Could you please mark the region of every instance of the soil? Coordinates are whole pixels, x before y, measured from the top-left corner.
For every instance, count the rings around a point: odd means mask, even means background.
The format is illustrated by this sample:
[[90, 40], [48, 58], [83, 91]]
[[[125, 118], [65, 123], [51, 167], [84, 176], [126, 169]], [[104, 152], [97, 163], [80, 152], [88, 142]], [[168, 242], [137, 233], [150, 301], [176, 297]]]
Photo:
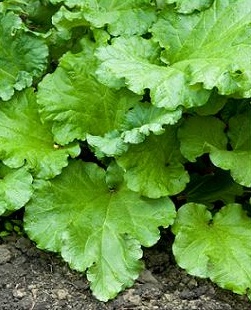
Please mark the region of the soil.
[[192, 309], [209, 310], [244, 310], [251, 309], [251, 304], [245, 296], [240, 296], [219, 288], [208, 280], [200, 279], [187, 275], [184, 271], [177, 267], [171, 253], [171, 247], [160, 241], [156, 246], [150, 249], [144, 249], [144, 259], [146, 268], [133, 287], [129, 288], [115, 299], [106, 303], [97, 301], [91, 294], [88, 283], [84, 275], [70, 270], [67, 265], [56, 255], [38, 250], [28, 239], [23, 236], [12, 235], [0, 240], [0, 310], [12, 310], [16, 309], [31, 310], [61, 309], [88, 310], [124, 310], [137, 310], [141, 309], [150, 310], [160, 309], [165, 310], [188, 310]]

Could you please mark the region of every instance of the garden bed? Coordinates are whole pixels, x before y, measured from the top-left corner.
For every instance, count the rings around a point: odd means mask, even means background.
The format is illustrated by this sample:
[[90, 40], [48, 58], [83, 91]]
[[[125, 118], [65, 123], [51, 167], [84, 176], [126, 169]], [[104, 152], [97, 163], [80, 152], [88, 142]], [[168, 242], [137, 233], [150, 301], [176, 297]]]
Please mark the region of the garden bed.
[[116, 310], [131, 309], [135, 310], [139, 309], [152, 310], [156, 309], [177, 310], [199, 309], [204, 310], [235, 310], [239, 309], [246, 310], [250, 309], [250, 303], [246, 298], [221, 289], [217, 287], [209, 281], [192, 277], [176, 266], [172, 257], [170, 249], [164, 247], [161, 241], [153, 248], [144, 250], [144, 257], [146, 268], [134, 285], [121, 294], [115, 299], [106, 303], [97, 301], [91, 294], [85, 276], [70, 270], [67, 265], [58, 257], [53, 254], [39, 251], [27, 238], [13, 235], [3, 239], [0, 248], [0, 290], [1, 310], [12, 310], [16, 309], [33, 310], [79, 309], [92, 310], [112, 309]]

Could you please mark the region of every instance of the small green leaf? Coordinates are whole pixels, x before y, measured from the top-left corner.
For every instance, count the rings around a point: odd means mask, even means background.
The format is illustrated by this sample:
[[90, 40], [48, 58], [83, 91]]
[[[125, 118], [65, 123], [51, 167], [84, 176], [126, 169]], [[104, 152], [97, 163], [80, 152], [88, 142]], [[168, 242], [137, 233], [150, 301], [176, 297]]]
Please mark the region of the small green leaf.
[[16, 94], [12, 99], [7, 102], [1, 102], [0, 109], [0, 158], [5, 164], [11, 168], [17, 168], [21, 167], [26, 163], [28, 167], [37, 178], [51, 178], [60, 173], [63, 167], [67, 166], [68, 162], [67, 159], [69, 155], [73, 157], [77, 156], [81, 150], [77, 144], [73, 144], [63, 147], [55, 144], [51, 131], [50, 125], [46, 124], [42, 124], [38, 114], [38, 107], [33, 89], [27, 89], [24, 91]]
[[125, 112], [124, 118], [117, 130], [107, 133], [103, 136], [97, 136], [87, 135], [87, 140], [89, 144], [94, 150], [97, 157], [101, 158], [105, 156], [120, 156], [128, 150], [129, 144], [137, 144], [143, 142], [147, 136], [153, 133], [157, 135], [163, 134], [165, 130], [163, 126], [169, 124], [175, 124], [180, 118], [182, 114], [181, 108], [174, 111], [168, 111], [163, 108], [159, 108], [147, 103], [138, 103], [126, 113]]
[[109, 132], [102, 137], [100, 136], [93, 136], [88, 134], [86, 137], [87, 139], [88, 144], [93, 148], [96, 156], [101, 159], [102, 158], [106, 156], [111, 157], [122, 155], [124, 153], [128, 150], [128, 146], [123, 140], [120, 133], [116, 130]]
[[115, 297], [117, 293], [126, 287], [132, 285], [142, 269], [142, 264], [139, 260], [142, 256], [140, 245], [147, 246], [153, 245], [160, 237], [158, 227], [162, 226], [166, 227], [173, 223], [176, 212], [173, 204], [169, 198], [154, 199], [142, 198], [139, 194], [131, 191], [122, 184], [117, 188], [109, 189], [106, 183], [106, 174], [104, 170], [92, 163], [86, 163], [79, 161], [72, 161], [66, 169], [58, 176], [50, 181], [38, 180], [35, 185], [35, 192], [32, 199], [26, 207], [25, 212], [25, 229], [31, 239], [37, 242], [39, 248], [60, 252], [65, 260], [75, 269], [81, 271], [88, 269], [87, 274], [88, 278], [91, 282], [91, 288], [98, 299], [105, 301]]
[[145, 137], [150, 135], [151, 132], [157, 135], [164, 133], [165, 129], [164, 130], [163, 125], [172, 125], [176, 123], [180, 119], [182, 115], [182, 110], [178, 109], [174, 111], [168, 111], [163, 108], [158, 108], [152, 105], [146, 103], [142, 103], [137, 105], [133, 108], [126, 114], [124, 123], [122, 127], [123, 129], [122, 137], [125, 143], [130, 143], [135, 144], [140, 143], [144, 141]]
[[187, 118], [183, 123], [179, 129], [178, 133], [178, 137], [180, 141], [180, 150], [184, 157], [193, 162], [199, 156], [210, 151], [210, 146], [216, 147], [220, 149], [225, 149], [227, 144], [227, 138], [224, 132], [225, 127], [226, 127], [224, 123], [215, 117], [211, 116], [193, 116]]
[[190, 110], [201, 116], [215, 115], [216, 114], [222, 109], [227, 102], [227, 97], [218, 95], [217, 91], [213, 91], [209, 99], [206, 104], [200, 107], [195, 107]]
[[210, 154], [210, 158], [214, 164], [215, 165], [221, 168], [226, 170], [230, 170], [233, 178], [236, 182], [244, 186], [251, 187], [251, 150], [245, 151], [237, 151], [239, 150], [234, 151], [220, 150], [213, 148]]
[[230, 170], [232, 176], [235, 181], [240, 184], [244, 186], [251, 187], [251, 127], [250, 123], [251, 117], [251, 108], [245, 113], [240, 114], [233, 117], [229, 120], [229, 128], [228, 135], [230, 139], [232, 150], [221, 150], [211, 146], [210, 157], [214, 164], [219, 167], [226, 170]]
[[33, 78], [37, 78], [41, 76], [45, 69], [47, 63], [48, 49], [43, 40], [30, 33], [25, 32], [22, 28], [22, 22], [20, 18], [12, 12], [10, 12], [4, 15], [0, 12], [0, 39], [1, 43], [0, 48], [0, 98], [3, 100], [9, 100], [13, 95], [15, 90], [21, 90], [32, 85]]
[[63, 6], [53, 15], [52, 20], [53, 25], [56, 27], [56, 36], [58, 36], [64, 40], [68, 40], [70, 39], [72, 34], [72, 30], [76, 27], [81, 27], [79, 26], [85, 27], [89, 25], [89, 23], [85, 20], [83, 11], [70, 11]]
[[121, 156], [117, 158], [117, 163], [126, 171], [124, 176], [128, 187], [132, 190], [151, 198], [158, 198], [162, 196], [173, 195], [182, 191], [185, 187], [189, 180], [189, 176], [181, 163], [182, 159], [179, 149], [179, 144], [176, 135], [176, 129], [171, 126], [168, 126], [164, 134], [157, 136], [151, 135], [141, 144], [130, 146], [128, 151]]
[[242, 209], [240, 204], [230, 204], [221, 209], [213, 218], [211, 214], [203, 204], [189, 203], [180, 208], [175, 222], [172, 228], [175, 235], [175, 241], [173, 245], [173, 250], [177, 263], [189, 273], [193, 275], [205, 278], [208, 277], [222, 288], [229, 289], [238, 294], [245, 294], [251, 287], [251, 263], [250, 265], [251, 255], [250, 245], [251, 239], [251, 220]]
[[10, 235], [10, 232], [6, 231], [0, 231], [0, 238], [2, 238], [6, 237]]
[[27, 203], [31, 197], [33, 192], [32, 183], [33, 179], [31, 175], [25, 167], [17, 169], [13, 169], [9, 168], [2, 164], [0, 164], [0, 215], [4, 214], [7, 211], [14, 211], [19, 209]]
[[119, 0], [113, 0], [112, 2], [108, 0], [98, 0], [94, 2], [91, 0], [85, 0], [82, 5], [82, 9], [84, 13], [85, 18], [90, 22], [92, 26], [96, 28], [100, 28], [106, 26], [109, 33], [114, 36], [131, 36], [136, 34], [141, 35], [147, 32], [149, 28], [156, 19], [156, 14], [154, 6], [149, 5], [149, 0], [131, 0], [122, 2]]

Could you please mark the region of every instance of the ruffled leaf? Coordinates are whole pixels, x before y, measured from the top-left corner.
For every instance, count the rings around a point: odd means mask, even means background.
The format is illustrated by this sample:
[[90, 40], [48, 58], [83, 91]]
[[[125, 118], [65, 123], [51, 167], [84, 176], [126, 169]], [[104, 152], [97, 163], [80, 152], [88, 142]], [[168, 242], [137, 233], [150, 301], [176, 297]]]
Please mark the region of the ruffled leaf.
[[187, 82], [191, 85], [196, 85], [199, 83], [203, 83], [204, 88], [209, 89], [217, 88], [220, 94], [225, 95], [232, 95], [242, 97], [250, 97], [251, 81], [251, 69], [249, 58], [251, 51], [250, 35], [251, 31], [251, 6], [249, 0], [227, 1], [215, 0], [213, 5], [207, 10], [197, 14], [185, 15], [178, 14], [173, 10], [168, 9], [164, 11], [152, 28], [153, 36], [154, 40], [160, 43], [161, 46], [166, 49], [162, 59], [176, 69], [181, 70], [187, 78]]
[[159, 226], [166, 227], [174, 222], [175, 210], [171, 200], [164, 198], [154, 200], [143, 198], [138, 194], [121, 185], [117, 188], [110, 189], [106, 183], [106, 175], [104, 170], [92, 163], [85, 163], [78, 161], [73, 161], [68, 167], [64, 169], [61, 175], [50, 181], [38, 181], [32, 201], [26, 206], [25, 217], [25, 228], [30, 238], [37, 242], [38, 247], [49, 250], [59, 252], [72, 268], [82, 271], [88, 269], [87, 274], [88, 278], [91, 282], [91, 288], [96, 297], [104, 301], [114, 297], [118, 292], [126, 287], [131, 286], [142, 268], [142, 263], [138, 260], [143, 256], [139, 245], [152, 246], [159, 238]]
[[33, 179], [31, 175], [24, 166], [18, 169], [12, 169], [0, 163], [0, 179], [1, 177], [0, 184], [0, 215], [10, 211], [12, 212], [17, 210], [21, 208], [28, 202], [32, 195], [33, 191], [32, 183]]
[[126, 85], [129, 89], [138, 94], [143, 94], [145, 89], [150, 89], [152, 103], [158, 107], [164, 107], [171, 111], [175, 110], [181, 105], [187, 107], [200, 106], [206, 103], [209, 97], [210, 93], [199, 85], [194, 86], [189, 84], [187, 77], [182, 69], [177, 69], [172, 66], [167, 67], [159, 61], [160, 49], [159, 45], [155, 43], [151, 40], [147, 40], [139, 37], [131, 37], [127, 39], [123, 38], [118, 38], [113, 40], [111, 45], [99, 48], [96, 53], [101, 63], [96, 73], [100, 81], [110, 87], [119, 88]]
[[126, 89], [123, 89], [118, 91], [111, 89], [97, 81], [94, 75], [95, 68], [95, 59], [93, 55], [95, 46], [92, 42], [86, 40], [86, 45], [89, 44], [89, 47], [84, 48], [84, 51], [77, 54], [68, 53], [62, 58], [58, 67], [53, 74], [48, 74], [39, 85], [38, 98], [41, 116], [44, 121], [53, 122], [52, 129], [56, 142], [63, 145], [67, 144], [76, 139], [81, 140], [85, 140], [87, 134], [101, 136], [110, 131], [114, 130], [122, 124], [125, 113], [139, 101], [139, 97]]
[[240, 114], [233, 117], [229, 120], [229, 128], [228, 135], [230, 139], [232, 150], [222, 150], [211, 147], [210, 157], [213, 163], [217, 166], [221, 168], [226, 170], [230, 170], [232, 176], [235, 181], [240, 184], [251, 188], [251, 127], [250, 123], [251, 117], [251, 108], [245, 113]]
[[0, 12], [0, 39], [1, 43], [0, 48], [0, 97], [3, 100], [9, 100], [13, 95], [15, 90], [21, 90], [32, 85], [33, 79], [41, 76], [45, 69], [47, 63], [48, 49], [43, 40], [30, 33], [27, 33], [22, 27], [22, 21], [18, 16], [11, 12], [10, 12], [5, 15]]
[[137, 34], [140, 35], [146, 33], [154, 21], [156, 21], [156, 14], [154, 6], [149, 5], [149, 1], [145, 0], [131, 0], [122, 2], [119, 0], [110, 1], [108, 0], [99, 0], [95, 1], [95, 3], [91, 0], [87, 0], [83, 2], [82, 9], [83, 9], [85, 18], [90, 22], [92, 26], [96, 28], [100, 28], [106, 26], [109, 33], [114, 36], [122, 35], [125, 36], [129, 36]]
[[214, 146], [220, 149], [225, 149], [227, 145], [227, 138], [224, 132], [226, 125], [221, 121], [215, 117], [211, 116], [193, 116], [186, 119], [181, 126], [178, 131], [178, 135], [180, 142], [180, 146], [181, 152], [183, 156], [193, 162], [198, 157], [204, 154], [210, 152], [210, 146]]
[[122, 155], [124, 153], [128, 150], [129, 144], [137, 144], [143, 142], [147, 136], [148, 136], [152, 133], [156, 135], [162, 134], [165, 130], [164, 125], [171, 124], [175, 124], [180, 119], [182, 112], [180, 108], [174, 111], [168, 111], [163, 108], [156, 108], [156, 107], [146, 103], [139, 103], [126, 113], [123, 121], [118, 129], [114, 131], [106, 133], [104, 136], [97, 136], [87, 135], [87, 142], [94, 148], [95, 152], [98, 157]]
[[188, 14], [192, 13], [197, 10], [198, 11], [202, 11], [208, 8], [213, 4], [214, 0], [161, 0], [168, 4], [172, 4], [174, 3], [176, 4], [175, 8], [179, 13]]
[[56, 31], [55, 35], [65, 40], [69, 40], [70, 39], [72, 34], [72, 30], [77, 27], [84, 27], [89, 26], [89, 24], [84, 17], [84, 12], [82, 11], [70, 11], [63, 6], [53, 15], [52, 20], [53, 25], [56, 27]]
[[176, 136], [176, 129], [169, 126], [164, 134], [157, 136], [151, 135], [141, 144], [130, 146], [128, 151], [120, 157], [117, 158], [117, 163], [124, 169], [125, 173], [124, 177], [127, 183], [128, 188], [141, 194], [151, 198], [158, 198], [162, 196], [173, 195], [182, 191], [190, 179], [182, 164], [182, 157], [179, 150], [179, 143]]
[[176, 236], [173, 246], [173, 252], [179, 266], [187, 270], [190, 274], [204, 278], [208, 277], [222, 288], [229, 289], [238, 294], [245, 294], [251, 287], [251, 263], [250, 265], [251, 255], [250, 245], [251, 239], [251, 220], [238, 204], [229, 204], [223, 208], [213, 217], [203, 204], [190, 203], [183, 206], [179, 209], [177, 217], [172, 229]]
[[127, 143], [137, 144], [144, 141], [145, 137], [153, 133], [157, 135], [164, 133], [165, 130], [163, 126], [166, 125], [172, 125], [176, 123], [181, 117], [182, 113], [181, 108], [174, 111], [168, 111], [163, 108], [156, 108], [155, 106], [148, 104], [144, 103], [137, 105], [133, 108], [126, 114], [125, 119], [123, 126], [124, 132], [123, 130], [122, 136], [123, 140]]
[[55, 144], [50, 125], [41, 123], [38, 112], [38, 107], [33, 89], [29, 89], [16, 94], [12, 99], [7, 102], [1, 102], [0, 109], [0, 157], [6, 165], [12, 168], [18, 168], [26, 164], [36, 177], [41, 178], [51, 178], [60, 173], [63, 167], [67, 166], [68, 163], [67, 158], [70, 156], [74, 157], [78, 155], [80, 151], [79, 145], [75, 144], [63, 147]]

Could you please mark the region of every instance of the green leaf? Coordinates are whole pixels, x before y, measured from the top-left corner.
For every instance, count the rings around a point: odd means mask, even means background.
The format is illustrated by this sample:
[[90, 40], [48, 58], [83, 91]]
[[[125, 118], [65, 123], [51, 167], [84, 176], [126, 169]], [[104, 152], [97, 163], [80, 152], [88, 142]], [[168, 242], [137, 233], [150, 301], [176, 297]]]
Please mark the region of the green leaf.
[[197, 10], [198, 11], [202, 11], [208, 8], [213, 4], [214, 0], [164, 0], [167, 4], [171, 4], [176, 3], [176, 7], [175, 8], [179, 13], [188, 14], [192, 13]]
[[232, 149], [231, 151], [218, 149], [211, 146], [210, 157], [214, 165], [226, 170], [230, 170], [232, 176], [235, 181], [240, 184], [244, 186], [251, 187], [251, 127], [250, 123], [251, 117], [251, 108], [245, 113], [240, 114], [233, 117], [229, 120], [229, 128], [228, 135], [230, 139], [230, 142]]
[[[67, 0], [63, 1], [57, 0], [50, 0], [51, 3], [55, 4], [64, 2], [64, 4], [71, 8], [76, 9], [72, 16], [77, 16], [80, 11], [84, 19], [90, 23], [92, 28], [98, 28], [107, 27], [108, 32], [113, 36], [129, 36], [137, 34], [141, 35], [147, 32], [149, 28], [156, 19], [156, 14], [155, 7], [149, 3], [149, 0], [129, 0], [122, 2], [118, 0], [111, 1], [107, 0], [99, 0], [95, 1], [89, 0], [82, 1], [78, 0]], [[68, 28], [71, 28], [70, 24]]]
[[18, 168], [22, 166], [26, 163], [37, 178], [50, 178], [60, 173], [63, 167], [67, 166], [68, 162], [67, 159], [69, 155], [73, 157], [77, 156], [79, 154], [80, 150], [78, 145], [74, 144], [64, 147], [55, 144], [53, 138], [50, 125], [42, 124], [38, 114], [38, 107], [33, 89], [27, 89], [24, 91], [16, 94], [12, 99], [7, 102], [1, 102], [0, 109], [0, 157], [6, 165], [12, 168]]
[[124, 169], [125, 173], [124, 177], [127, 183], [128, 188], [150, 198], [158, 198], [162, 196], [173, 195], [182, 191], [185, 187], [189, 180], [188, 174], [181, 163], [182, 159], [179, 149], [179, 144], [176, 135], [176, 129], [171, 126], [166, 128], [166, 132], [164, 134], [157, 136], [151, 135], [141, 144], [130, 146], [128, 151], [121, 156], [117, 158], [117, 163]]
[[251, 161], [251, 127], [250, 125], [251, 113], [250, 109], [246, 113], [238, 114], [230, 119], [228, 127], [228, 135], [230, 139], [230, 144], [233, 150], [227, 150], [227, 138], [224, 132], [225, 126], [223, 122], [216, 118], [211, 116], [204, 117], [198, 116], [189, 117], [182, 125], [179, 129], [178, 135], [181, 147], [180, 147], [182, 155], [191, 161], [195, 161], [197, 157], [205, 153], [210, 153], [210, 158], [214, 165], [226, 170], [230, 170], [233, 178], [239, 184], [249, 187], [251, 186], [251, 165], [249, 164]]
[[[134, 36], [130, 38], [116, 38], [112, 40], [112, 45], [102, 47], [97, 50], [96, 55], [100, 59], [101, 64], [96, 73], [99, 78], [102, 82], [110, 87], [119, 88], [126, 85], [135, 93], [144, 94], [144, 90], [150, 86], [155, 80], [160, 75], [163, 68], [158, 66], [162, 63], [159, 61], [160, 49], [159, 45], [150, 40], [148, 40]], [[136, 79], [138, 79], [138, 83], [134, 83]], [[149, 76], [145, 76], [146, 72]]]
[[72, 29], [78, 27], [85, 27], [89, 25], [89, 24], [84, 17], [84, 12], [82, 11], [70, 11], [63, 6], [53, 15], [52, 20], [53, 25], [56, 27], [56, 35], [65, 40], [69, 40], [71, 37], [72, 33]]
[[22, 0], [2, 0], [0, 4], [0, 12], [3, 13], [7, 13], [5, 12], [11, 11], [17, 13], [24, 13], [23, 8], [24, 5], [25, 7], [26, 1]]
[[80, 0], [49, 0], [49, 2], [55, 5], [58, 4], [65, 4], [67, 7], [72, 8], [76, 7], [80, 8], [84, 3], [86, 1]]
[[250, 165], [251, 159], [251, 150], [245, 151], [234, 151], [220, 150], [212, 148], [211, 155], [210, 153], [210, 158], [214, 164], [216, 166], [226, 170], [230, 170], [233, 178], [236, 182], [244, 186], [251, 187], [251, 169]]
[[0, 39], [1, 43], [0, 50], [0, 97], [3, 100], [9, 100], [13, 95], [15, 90], [21, 90], [32, 85], [33, 79], [41, 76], [46, 67], [48, 53], [48, 49], [43, 40], [30, 33], [25, 32], [22, 28], [22, 22], [20, 18], [11, 12], [4, 15], [0, 12]]
[[87, 135], [87, 142], [94, 148], [96, 156], [100, 158], [107, 156], [112, 156], [121, 155], [126, 152], [129, 146], [129, 143], [136, 144], [143, 142], [147, 136], [153, 133], [157, 136], [165, 132], [163, 125], [172, 124], [176, 123], [180, 118], [182, 114], [181, 108], [174, 111], [168, 111], [163, 108], [156, 108], [156, 107], [146, 103], [137, 104], [125, 114], [124, 120], [118, 130], [115, 130], [106, 134], [102, 137], [98, 136]]
[[98, 0], [94, 2], [91, 0], [87, 0], [83, 2], [82, 9], [83, 9], [85, 18], [90, 22], [92, 26], [96, 28], [100, 28], [106, 26], [109, 33], [114, 36], [130, 36], [136, 34], [141, 35], [147, 32], [149, 28], [156, 19], [156, 14], [154, 6], [150, 5], [148, 0], [129, 0], [122, 2], [119, 0], [110, 1], [108, 0]]
[[173, 250], [177, 263], [189, 273], [196, 276], [209, 278], [223, 288], [229, 289], [238, 294], [245, 294], [251, 287], [251, 263], [250, 265], [251, 255], [250, 245], [251, 239], [251, 220], [238, 204], [230, 204], [221, 209], [213, 218], [205, 206], [201, 204], [190, 203], [183, 206], [179, 209], [177, 217], [172, 229], [175, 235], [175, 241], [173, 245]]
[[119, 189], [120, 186], [123, 185], [124, 179], [124, 173], [122, 168], [118, 166], [116, 162], [114, 161], [112, 161], [109, 165], [106, 171], [106, 183], [108, 187], [112, 190], [117, 189]]
[[95, 59], [93, 55], [95, 46], [92, 42], [86, 39], [86, 46], [83, 52], [76, 54], [68, 53], [62, 58], [58, 67], [53, 74], [48, 74], [39, 85], [38, 96], [38, 101], [40, 108], [40, 113], [43, 120], [53, 122], [52, 129], [56, 142], [62, 145], [67, 144], [75, 139], [86, 140], [86, 134], [101, 136], [108, 132], [117, 129], [124, 119], [124, 114], [139, 101], [139, 97], [126, 89], [122, 89], [118, 91], [111, 89], [97, 81], [94, 75], [95, 67]]
[[192, 202], [208, 204], [220, 200], [227, 204], [235, 201], [236, 196], [242, 196], [243, 192], [242, 186], [234, 182], [229, 173], [219, 169], [217, 169], [214, 173], [201, 176], [202, 175], [196, 174], [192, 174], [190, 183], [187, 186], [182, 194], [182, 195], [188, 202]]
[[238, 99], [240, 100], [234, 99], [228, 99], [225, 105], [222, 110], [221, 110], [219, 115], [222, 120], [226, 123], [228, 123], [230, 119], [234, 116], [245, 113], [250, 110], [250, 99]]
[[117, 155], [121, 155], [128, 150], [128, 144], [126, 144], [123, 140], [121, 136], [121, 133], [116, 130], [107, 133], [103, 136], [93, 136], [88, 134], [87, 137], [87, 141], [89, 145], [93, 148], [96, 156], [101, 159], [102, 158], [106, 156], [111, 157], [113, 157]]
[[159, 238], [159, 226], [166, 227], [173, 222], [175, 215], [174, 206], [170, 199], [164, 198], [153, 200], [144, 198], [122, 185], [117, 189], [109, 189], [106, 183], [106, 175], [104, 170], [92, 163], [86, 163], [79, 161], [73, 161], [63, 171], [61, 175], [50, 181], [36, 181], [36, 189], [32, 199], [26, 207], [25, 216], [25, 229], [31, 239], [37, 242], [39, 248], [60, 252], [65, 260], [75, 269], [81, 271], [88, 269], [87, 274], [88, 278], [91, 282], [91, 288], [98, 299], [105, 301], [116, 296], [118, 292], [126, 287], [131, 286], [142, 268], [142, 263], [138, 260], [143, 256], [139, 245], [152, 246]]
[[191, 111], [194, 112], [199, 115], [204, 116], [213, 115], [218, 113], [224, 106], [227, 102], [227, 97], [218, 95], [217, 91], [213, 91], [209, 99], [205, 105], [199, 107], [191, 108]]
[[50, 29], [51, 25], [51, 18], [57, 9], [57, 7], [55, 7], [47, 1], [35, 0], [1, 0], [0, 7], [0, 12], [3, 13], [10, 12], [14, 12], [21, 17], [24, 24], [26, 25], [30, 32], [35, 32], [38, 34], [39, 31], [44, 33]]
[[133, 108], [126, 114], [125, 119], [123, 126], [124, 132], [123, 130], [122, 137], [125, 143], [131, 143], [136, 144], [144, 141], [145, 137], [150, 135], [151, 132], [157, 135], [164, 133], [165, 129], [164, 130], [163, 125], [173, 125], [181, 118], [182, 114], [181, 108], [174, 111], [168, 111], [163, 108], [157, 108], [154, 106], [146, 103], [142, 103], [137, 105]]
[[225, 127], [226, 127], [224, 123], [215, 117], [211, 116], [193, 116], [187, 118], [183, 123], [179, 129], [178, 133], [178, 137], [180, 141], [180, 149], [183, 156], [189, 160], [193, 162], [197, 159], [196, 158], [206, 153], [210, 152], [212, 146], [221, 149], [225, 149], [227, 144], [227, 138], [224, 132]]
[[31, 175], [25, 167], [17, 169], [11, 169], [0, 163], [0, 215], [4, 214], [7, 211], [14, 211], [19, 209], [27, 203], [31, 197], [33, 192], [32, 183], [33, 179]]
[[250, 97], [251, 81], [251, 69], [250, 62], [248, 61], [251, 50], [250, 36], [251, 30], [251, 8], [249, 0], [225, 1], [215, 0], [213, 5], [207, 10], [200, 13], [188, 15], [177, 14], [174, 10], [167, 9], [163, 11], [158, 20], [152, 27], [153, 39], [166, 49], [161, 59], [166, 62], [176, 69], [181, 70], [185, 74], [188, 85], [195, 85], [202, 83], [203, 87], [210, 90], [216, 87], [221, 95], [232, 95], [240, 97]]
[[158, 107], [167, 109], [171, 111], [175, 110], [181, 105], [187, 107], [200, 106], [206, 103], [209, 97], [210, 93], [199, 85], [192, 85], [188, 80], [182, 69], [177, 69], [173, 67], [164, 65], [159, 59], [160, 51], [160, 46], [151, 40], [147, 40], [139, 37], [131, 37], [127, 39], [123, 38], [112, 39], [112, 45], [105, 47], [101, 47], [97, 50], [96, 54], [101, 63], [96, 73], [100, 81], [110, 87], [119, 88], [126, 85], [129, 89], [138, 94], [143, 94], [145, 89], [150, 89], [152, 103]]

